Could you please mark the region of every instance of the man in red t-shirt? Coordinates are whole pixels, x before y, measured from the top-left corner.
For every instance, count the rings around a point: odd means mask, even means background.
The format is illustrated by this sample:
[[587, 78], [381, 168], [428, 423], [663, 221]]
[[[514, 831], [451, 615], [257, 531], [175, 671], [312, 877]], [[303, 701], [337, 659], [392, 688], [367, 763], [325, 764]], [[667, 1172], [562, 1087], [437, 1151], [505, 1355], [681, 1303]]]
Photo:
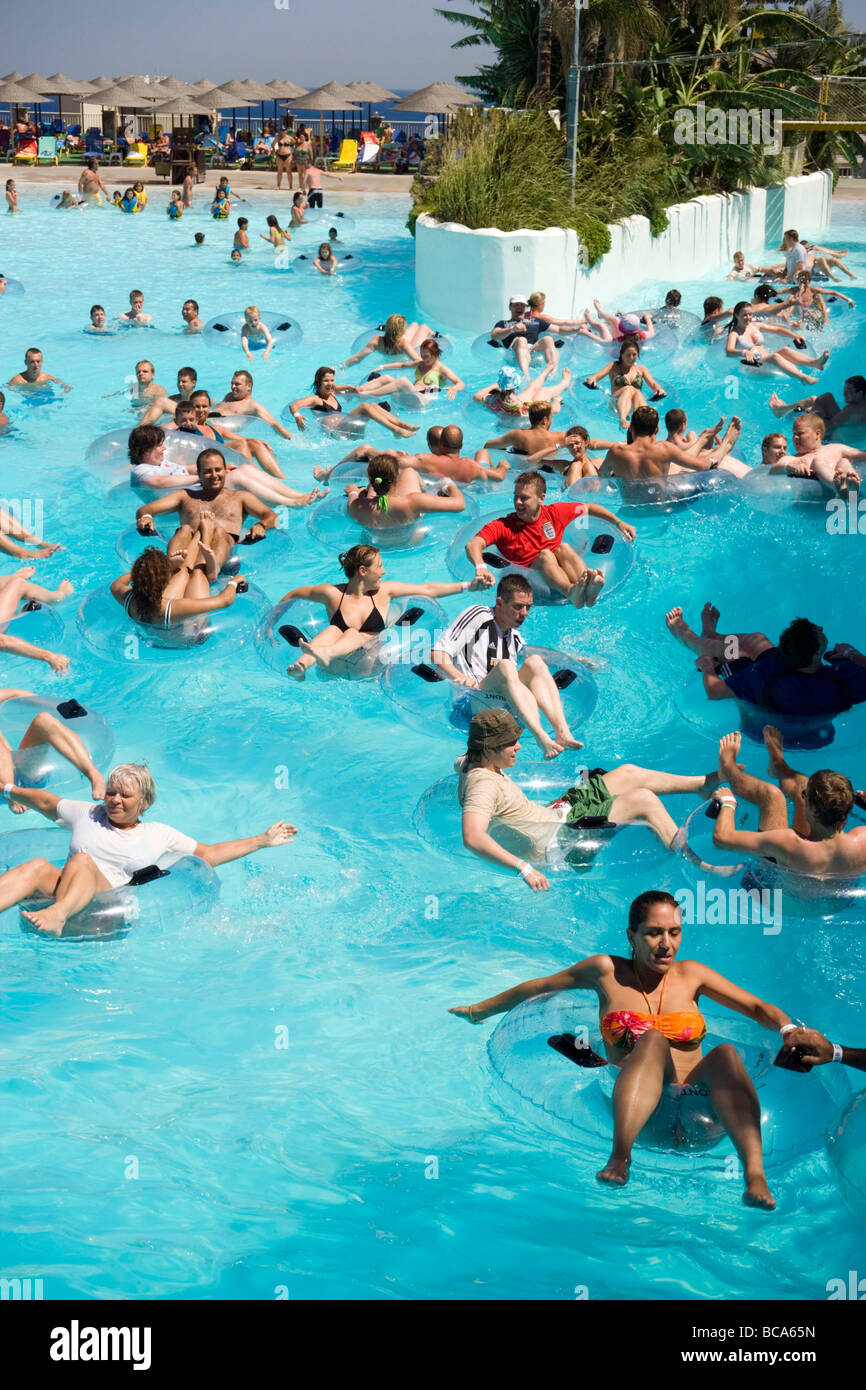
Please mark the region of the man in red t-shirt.
[[514, 511], [507, 516], [487, 523], [466, 545], [466, 554], [479, 575], [492, 575], [483, 562], [484, 547], [493, 545], [510, 564], [538, 571], [552, 589], [566, 595], [575, 607], [591, 606], [596, 602], [604, 582], [603, 571], [596, 569], [588, 569], [583, 560], [562, 537], [568, 525], [579, 516], [589, 514], [599, 517], [616, 526], [629, 542], [635, 539], [635, 529], [599, 504], [566, 501], [545, 505], [546, 481], [539, 472], [529, 471], [519, 475], [515, 481]]

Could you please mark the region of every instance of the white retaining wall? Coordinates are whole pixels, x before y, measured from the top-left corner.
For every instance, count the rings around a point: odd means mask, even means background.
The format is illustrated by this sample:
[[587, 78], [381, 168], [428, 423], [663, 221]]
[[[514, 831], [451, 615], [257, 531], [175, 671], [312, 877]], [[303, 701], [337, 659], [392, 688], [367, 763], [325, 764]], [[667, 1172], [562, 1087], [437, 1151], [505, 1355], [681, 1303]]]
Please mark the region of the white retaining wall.
[[810, 239], [830, 225], [833, 175], [826, 171], [790, 178], [776, 187], [700, 197], [668, 208], [669, 227], [659, 238], [652, 238], [648, 219], [637, 215], [611, 226], [612, 250], [590, 271], [582, 266], [577, 233], [562, 228], [504, 233], [496, 229], [471, 230], [458, 224], [440, 223], [425, 214], [418, 218], [416, 229], [416, 298], [423, 314], [446, 326], [480, 333], [506, 314], [510, 293], [542, 289], [556, 314], [575, 315], [595, 297], [626, 309], [623, 297], [629, 287], [647, 279], [671, 279], [671, 285], [730, 264], [735, 249], [749, 253], [779, 246], [783, 230], [792, 226]]

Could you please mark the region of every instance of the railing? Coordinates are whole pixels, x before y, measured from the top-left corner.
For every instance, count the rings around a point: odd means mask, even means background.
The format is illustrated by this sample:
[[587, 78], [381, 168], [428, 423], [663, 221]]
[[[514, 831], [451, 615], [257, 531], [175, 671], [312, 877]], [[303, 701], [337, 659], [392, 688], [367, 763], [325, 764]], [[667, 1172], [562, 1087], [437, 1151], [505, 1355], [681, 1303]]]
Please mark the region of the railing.
[[803, 119], [784, 117], [782, 123], [783, 129], [817, 130], [823, 127], [846, 130], [866, 130], [866, 78], [849, 76], [821, 75], [810, 78], [804, 75], [796, 84], [796, 90], [815, 101], [816, 109]]

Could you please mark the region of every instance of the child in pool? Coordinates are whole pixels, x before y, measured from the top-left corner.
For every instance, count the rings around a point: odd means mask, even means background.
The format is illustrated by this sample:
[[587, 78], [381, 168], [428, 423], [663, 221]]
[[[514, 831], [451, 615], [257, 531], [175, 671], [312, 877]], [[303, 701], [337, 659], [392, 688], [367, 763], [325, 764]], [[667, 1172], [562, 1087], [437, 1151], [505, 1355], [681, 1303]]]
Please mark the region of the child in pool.
[[248, 359], [252, 360], [252, 354], [250, 350], [250, 341], [257, 345], [265, 341], [265, 350], [263, 355], [266, 360], [269, 356], [274, 340], [267, 327], [260, 319], [260, 312], [257, 306], [251, 305], [244, 310], [244, 322], [241, 332], [241, 340], [244, 351]]
[[340, 263], [334, 255], [332, 249], [330, 241], [320, 244], [318, 254], [314, 261], [315, 268], [321, 273], [325, 275], [332, 275], [339, 269]]
[[239, 251], [249, 249], [249, 239], [247, 229], [249, 224], [247, 217], [239, 217], [237, 220], [238, 229], [234, 235], [233, 248]]
[[175, 220], [180, 220], [183, 215], [183, 204], [181, 190], [175, 190], [171, 195], [170, 203], [167, 207], [167, 214], [170, 219]]

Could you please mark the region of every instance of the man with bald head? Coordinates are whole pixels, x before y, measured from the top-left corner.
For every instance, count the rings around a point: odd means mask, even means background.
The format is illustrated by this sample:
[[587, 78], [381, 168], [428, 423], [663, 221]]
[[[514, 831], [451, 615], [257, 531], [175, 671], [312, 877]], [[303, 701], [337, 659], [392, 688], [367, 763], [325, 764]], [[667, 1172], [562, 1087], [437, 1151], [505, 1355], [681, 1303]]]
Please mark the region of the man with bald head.
[[[473, 459], [462, 455], [463, 433], [458, 425], [431, 426], [427, 431], [428, 452], [413, 454], [363, 444], [356, 448], [340, 462], [349, 460], [365, 462], [384, 453], [394, 457], [400, 469], [413, 468], [429, 476], [449, 479], [455, 482], [465, 484], [478, 480], [491, 482], [504, 480], [508, 472], [508, 463], [503, 460], [498, 466], [492, 466], [487, 448], [478, 449]], [[333, 470], [319, 467], [313, 469], [316, 479], [326, 479]]]

